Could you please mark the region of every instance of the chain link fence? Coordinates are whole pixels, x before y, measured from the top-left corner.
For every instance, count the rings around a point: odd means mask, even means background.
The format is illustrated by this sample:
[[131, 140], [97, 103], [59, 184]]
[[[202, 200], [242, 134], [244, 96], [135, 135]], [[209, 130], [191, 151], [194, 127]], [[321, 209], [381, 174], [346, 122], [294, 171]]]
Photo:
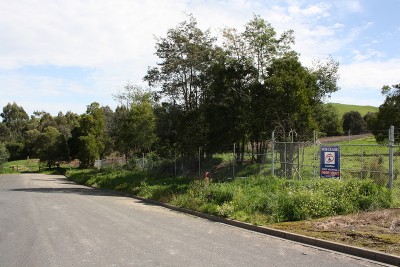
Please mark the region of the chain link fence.
[[239, 145], [233, 144], [210, 157], [207, 156], [200, 146], [197, 155], [189, 157], [180, 156], [174, 153], [162, 157], [150, 154], [143, 154], [142, 156], [125, 161], [125, 159], [103, 160], [96, 164], [100, 168], [116, 165], [120, 166], [125, 163], [132, 168], [138, 168], [144, 171], [174, 176], [195, 176], [203, 179], [206, 173], [211, 173], [212, 177], [220, 180], [224, 179], [245, 178], [252, 175], [273, 175], [289, 179], [318, 179], [320, 175], [320, 146], [340, 146], [340, 178], [345, 179], [349, 178], [372, 179], [379, 185], [391, 187], [398, 178], [400, 170], [400, 145], [394, 145], [394, 136], [389, 136], [390, 143], [384, 144], [377, 144], [370, 134], [366, 134], [353, 137], [347, 136], [335, 138], [317, 138], [315, 133], [313, 140], [297, 142], [280, 142], [273, 136], [261, 144], [243, 144]]
[[273, 159], [272, 170], [273, 174], [282, 177], [293, 179], [317, 179], [320, 175], [320, 146], [338, 146], [340, 149], [340, 179], [353, 178], [364, 179], [368, 178], [373, 180], [379, 185], [392, 187], [394, 181], [398, 178], [400, 167], [400, 161], [397, 159], [400, 154], [400, 146], [394, 145], [393, 130], [391, 130], [388, 144], [376, 144], [375, 140], [371, 139], [365, 139], [368, 135], [361, 135], [359, 141], [352, 141], [347, 143], [340, 140], [325, 138], [320, 140], [315, 137], [313, 141], [301, 142], [273, 142]]

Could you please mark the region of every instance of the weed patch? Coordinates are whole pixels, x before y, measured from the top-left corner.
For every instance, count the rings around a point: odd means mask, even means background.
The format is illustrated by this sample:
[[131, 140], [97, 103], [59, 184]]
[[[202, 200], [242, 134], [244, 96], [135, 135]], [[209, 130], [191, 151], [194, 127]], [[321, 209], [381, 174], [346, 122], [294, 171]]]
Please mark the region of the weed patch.
[[244, 179], [237, 179], [223, 182], [207, 183], [197, 180], [193, 180], [183, 177], [148, 177], [145, 172], [121, 170], [115, 171], [71, 170], [66, 174], [70, 179], [79, 183], [91, 186], [125, 192], [146, 198], [170, 203], [174, 205], [211, 214], [258, 224], [265, 224], [290, 221], [295, 221], [374, 210], [391, 207], [391, 191], [376, 184], [373, 180], [367, 179], [363, 180], [357, 179], [340, 180], [328, 179], [297, 181], [273, 177], [259, 176], [254, 176]]

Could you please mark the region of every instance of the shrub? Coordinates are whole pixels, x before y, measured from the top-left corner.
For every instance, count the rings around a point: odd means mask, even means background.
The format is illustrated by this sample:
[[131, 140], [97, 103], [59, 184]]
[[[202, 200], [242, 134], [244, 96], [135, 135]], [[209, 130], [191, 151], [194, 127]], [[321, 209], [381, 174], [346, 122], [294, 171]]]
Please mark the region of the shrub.
[[205, 197], [206, 198], [208, 202], [214, 203], [220, 205], [224, 204], [226, 202], [230, 202], [233, 198], [234, 193], [228, 184], [211, 184], [209, 187], [204, 189]]

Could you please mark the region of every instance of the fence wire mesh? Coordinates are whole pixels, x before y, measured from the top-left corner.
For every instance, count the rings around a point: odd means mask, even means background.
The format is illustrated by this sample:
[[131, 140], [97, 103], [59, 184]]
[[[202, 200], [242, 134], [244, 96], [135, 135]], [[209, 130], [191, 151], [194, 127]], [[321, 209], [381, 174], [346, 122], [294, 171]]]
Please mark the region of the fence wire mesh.
[[[371, 179], [381, 186], [390, 185], [391, 181], [396, 183], [400, 172], [400, 146], [393, 143], [383, 144], [377, 144], [371, 135], [362, 135], [360, 139], [343, 137], [347, 140], [322, 138], [308, 141], [294, 142], [280, 142], [273, 139], [264, 141], [261, 146], [257, 144], [233, 144], [210, 157], [200, 147], [196, 156], [180, 156], [176, 153], [172, 153], [163, 157], [147, 154], [127, 161], [127, 165], [138, 169], [174, 176], [196, 176], [202, 179], [207, 172], [220, 179], [244, 178], [254, 175], [273, 175], [289, 179], [318, 179], [320, 175], [320, 146], [340, 146], [340, 178], [345, 179], [350, 178]], [[102, 166], [108, 166], [114, 163], [121, 165], [124, 160], [103, 161]], [[389, 152], [392, 146], [393, 153]]]

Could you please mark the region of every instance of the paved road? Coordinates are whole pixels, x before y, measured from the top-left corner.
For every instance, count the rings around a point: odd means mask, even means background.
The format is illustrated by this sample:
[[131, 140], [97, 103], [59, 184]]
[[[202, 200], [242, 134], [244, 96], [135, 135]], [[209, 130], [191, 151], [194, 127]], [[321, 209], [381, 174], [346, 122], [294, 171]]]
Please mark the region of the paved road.
[[376, 263], [349, 257], [345, 255], [329, 252], [233, 227], [190, 216], [128, 198], [73, 184], [61, 176], [51, 176], [36, 174], [0, 175], [0, 266], [157, 266], [309, 266], [377, 266]]

